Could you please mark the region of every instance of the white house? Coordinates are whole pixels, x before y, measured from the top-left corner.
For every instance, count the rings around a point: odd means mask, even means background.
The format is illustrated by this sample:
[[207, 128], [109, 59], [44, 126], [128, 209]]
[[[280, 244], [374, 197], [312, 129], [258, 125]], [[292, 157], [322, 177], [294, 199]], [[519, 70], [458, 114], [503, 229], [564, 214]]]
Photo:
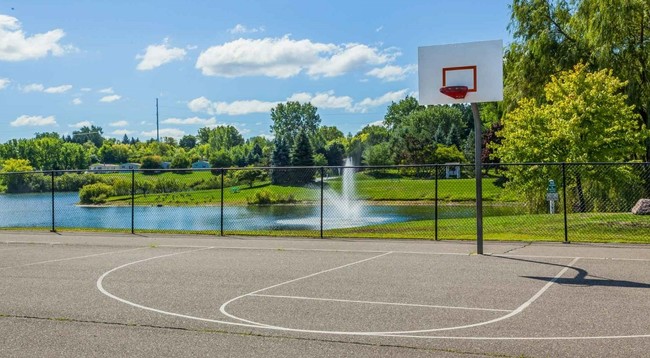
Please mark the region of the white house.
[[120, 164], [119, 169], [122, 170], [139, 170], [141, 165], [142, 164], [136, 163], [122, 163], [124, 164]]
[[192, 164], [192, 169], [198, 169], [211, 168], [211, 167], [210, 163], [204, 160], [199, 160], [193, 163]]
[[119, 165], [115, 164], [109, 164], [95, 163], [97, 164], [92, 164], [89, 168], [89, 172], [107, 173], [111, 173], [116, 172], [120, 167]]

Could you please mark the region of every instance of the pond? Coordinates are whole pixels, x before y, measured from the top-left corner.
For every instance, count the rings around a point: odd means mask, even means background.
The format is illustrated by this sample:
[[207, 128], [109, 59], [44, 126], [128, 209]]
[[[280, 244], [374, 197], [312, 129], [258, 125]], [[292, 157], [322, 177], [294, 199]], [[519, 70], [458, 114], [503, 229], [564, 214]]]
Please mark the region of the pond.
[[[318, 230], [320, 226], [320, 204], [313, 205], [241, 206], [224, 206], [224, 230]], [[136, 206], [134, 209], [135, 229], [170, 230], [220, 230], [221, 210], [219, 206], [185, 206], [181, 207], [167, 206]], [[323, 229], [356, 227], [384, 223], [403, 222], [417, 220], [434, 219], [434, 207], [432, 203], [424, 205], [360, 205], [361, 209], [352, 215], [339, 205], [330, 205], [326, 203], [323, 208]], [[54, 215], [56, 227], [101, 228], [109, 228], [131, 230], [131, 206], [121, 207], [112, 206], [100, 207], [92, 207], [78, 206], [78, 192], [55, 193]], [[52, 227], [52, 204], [50, 192], [36, 194], [0, 194], [0, 227]], [[439, 219], [475, 217], [475, 208], [473, 202], [462, 205], [440, 205], [438, 215]], [[523, 209], [519, 206], [484, 206], [484, 216], [499, 216], [521, 214]]]

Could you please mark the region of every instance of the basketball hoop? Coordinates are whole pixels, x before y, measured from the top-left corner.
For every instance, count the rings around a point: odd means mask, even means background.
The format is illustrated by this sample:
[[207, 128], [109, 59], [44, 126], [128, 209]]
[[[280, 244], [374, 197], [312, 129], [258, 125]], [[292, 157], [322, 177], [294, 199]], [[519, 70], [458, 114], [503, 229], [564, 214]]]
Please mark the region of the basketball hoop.
[[447, 87], [442, 87], [440, 88], [440, 92], [446, 95], [455, 99], [464, 99], [468, 91], [468, 87], [466, 86], [445, 86]]

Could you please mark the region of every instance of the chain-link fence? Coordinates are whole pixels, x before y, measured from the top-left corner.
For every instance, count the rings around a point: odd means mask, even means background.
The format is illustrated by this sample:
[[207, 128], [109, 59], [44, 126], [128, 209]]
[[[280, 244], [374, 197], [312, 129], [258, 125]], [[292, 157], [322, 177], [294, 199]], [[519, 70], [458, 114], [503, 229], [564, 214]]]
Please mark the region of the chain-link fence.
[[[0, 173], [0, 228], [26, 228], [44, 230], [94, 230], [124, 232], [166, 232], [232, 235], [373, 238], [475, 239], [477, 235], [476, 183], [473, 164], [369, 167], [365, 166], [248, 168], [149, 170], [129, 169]], [[627, 242], [650, 242], [650, 215], [643, 215], [644, 207], [635, 214], [630, 211], [640, 199], [650, 199], [650, 163], [526, 163], [522, 164], [484, 164], [482, 172], [482, 215], [483, 237], [488, 240]]]

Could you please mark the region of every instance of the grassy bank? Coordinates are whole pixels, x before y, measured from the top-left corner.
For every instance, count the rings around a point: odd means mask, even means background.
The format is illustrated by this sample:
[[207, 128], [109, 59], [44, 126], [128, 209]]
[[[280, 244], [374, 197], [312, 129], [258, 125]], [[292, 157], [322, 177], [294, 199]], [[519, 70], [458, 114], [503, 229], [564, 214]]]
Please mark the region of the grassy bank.
[[[355, 185], [356, 197], [361, 200], [374, 201], [430, 201], [435, 200], [435, 181], [420, 179], [372, 179], [364, 175], [359, 175]], [[291, 195], [299, 202], [307, 202], [318, 201], [320, 197], [320, 183], [314, 183], [304, 187], [284, 186], [277, 186], [267, 182], [257, 184], [251, 188], [247, 186], [241, 186], [224, 188], [224, 204], [246, 205], [248, 197], [253, 197], [257, 192], [267, 191], [272, 194], [285, 197]], [[203, 205], [219, 205], [221, 201], [221, 189], [203, 190], [170, 193], [144, 194], [136, 194], [135, 199], [135, 205], [175, 205], [180, 206]], [[438, 199], [446, 201], [470, 201], [475, 200], [475, 181], [471, 179], [446, 179], [438, 181]], [[496, 185], [494, 178], [483, 179], [483, 201], [513, 201], [502, 188]], [[324, 184], [326, 189], [331, 189], [340, 193], [342, 189], [341, 178], [327, 180]], [[130, 204], [130, 196], [111, 197], [107, 203], [116, 205]], [[165, 173], [173, 176], [179, 174]]]
[[[621, 243], [639, 243], [650, 244], [650, 217], [634, 215], [626, 213], [590, 213], [586, 214], [570, 214], [568, 218], [570, 242]], [[563, 215], [526, 215], [491, 217], [484, 218], [484, 237], [486, 241], [529, 241], [560, 242], [564, 240]], [[407, 222], [366, 226], [353, 228], [324, 230], [324, 237], [333, 238], [419, 239], [433, 240], [435, 224], [433, 220], [408, 221]], [[463, 218], [461, 219], [443, 219], [438, 221], [439, 240], [474, 240], [476, 236], [476, 222], [474, 218]], [[281, 237], [318, 237], [320, 233], [319, 229], [309, 230], [246, 230], [225, 230], [224, 235], [239, 235]], [[219, 227], [212, 230], [162, 230], [140, 229], [136, 227], [136, 233], [163, 233], [220, 235]], [[129, 233], [129, 229], [76, 228], [57, 227], [57, 230], [66, 232], [94, 232]], [[11, 227], [3, 230], [26, 230], [49, 231], [50, 227]]]

